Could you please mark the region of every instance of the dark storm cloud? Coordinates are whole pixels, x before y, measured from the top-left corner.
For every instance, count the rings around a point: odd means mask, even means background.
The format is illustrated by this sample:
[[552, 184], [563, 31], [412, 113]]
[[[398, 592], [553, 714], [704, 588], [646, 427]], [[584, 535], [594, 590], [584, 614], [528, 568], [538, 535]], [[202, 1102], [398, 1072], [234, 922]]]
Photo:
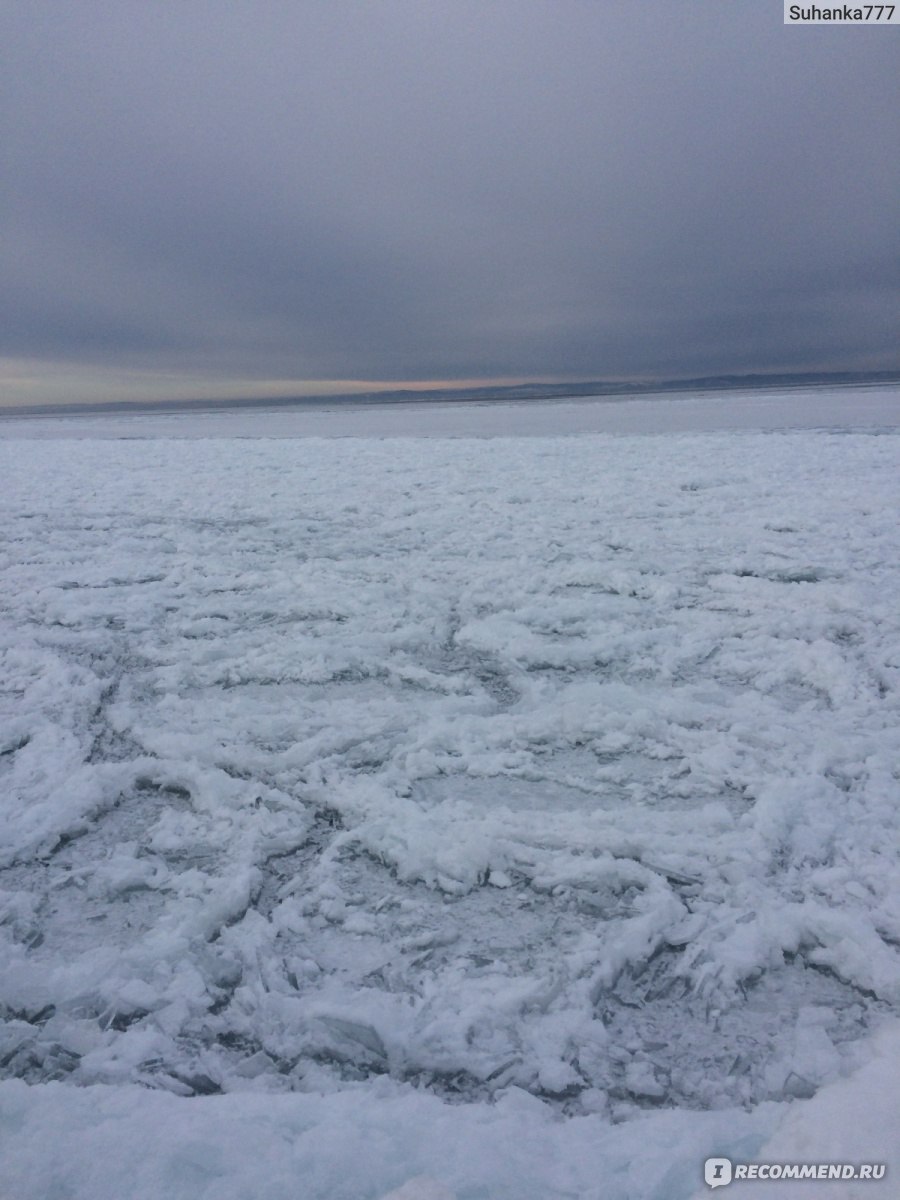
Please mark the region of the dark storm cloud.
[[32, 3], [3, 11], [4, 240], [0, 353], [15, 358], [268, 378], [418, 379], [486, 375], [578, 376], [894, 366], [900, 279], [897, 29], [785, 28], [773, 5], [561, 2], [331, 3]]

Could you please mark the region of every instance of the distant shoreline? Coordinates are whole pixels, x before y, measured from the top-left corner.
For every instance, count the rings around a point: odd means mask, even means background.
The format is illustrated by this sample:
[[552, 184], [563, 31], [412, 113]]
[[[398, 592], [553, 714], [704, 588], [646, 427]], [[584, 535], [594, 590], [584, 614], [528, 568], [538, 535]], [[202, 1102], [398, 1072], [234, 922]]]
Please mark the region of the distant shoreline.
[[430, 391], [404, 388], [366, 392], [283, 397], [136, 401], [114, 401], [59, 404], [0, 406], [0, 419], [55, 416], [201, 413], [243, 410], [354, 408], [411, 404], [468, 403], [490, 403], [590, 399], [626, 399], [697, 392], [738, 392], [874, 386], [900, 384], [900, 371], [854, 372], [728, 375], [644, 382], [616, 381], [589, 381], [571, 384], [530, 384], [477, 388], [452, 388]]

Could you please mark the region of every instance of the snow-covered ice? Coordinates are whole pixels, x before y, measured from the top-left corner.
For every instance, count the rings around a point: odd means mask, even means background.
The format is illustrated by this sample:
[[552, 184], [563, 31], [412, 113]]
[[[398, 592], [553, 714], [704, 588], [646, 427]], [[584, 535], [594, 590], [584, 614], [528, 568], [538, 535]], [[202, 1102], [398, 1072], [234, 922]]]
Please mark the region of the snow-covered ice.
[[19, 417], [0, 414], [0, 437], [69, 438], [347, 437], [550, 436], [596, 433], [627, 434], [801, 428], [888, 428], [897, 426], [900, 401], [896, 386], [873, 385], [862, 388], [832, 387], [652, 395], [585, 397], [545, 401], [523, 400], [443, 401], [438, 393], [427, 399], [390, 403], [371, 401], [323, 401], [300, 407], [238, 408], [207, 411], [128, 412], [125, 406], [117, 412]]
[[[751, 1111], [662, 1109], [614, 1126], [596, 1115], [561, 1119], [528, 1094], [508, 1089], [492, 1104], [449, 1105], [432, 1096], [381, 1078], [330, 1093], [232, 1094], [187, 1100], [134, 1085], [72, 1088], [58, 1082], [30, 1087], [17, 1079], [0, 1084], [0, 1184], [4, 1197], [48, 1200], [126, 1197], [130, 1200], [319, 1200], [446, 1200], [623, 1200], [699, 1200], [711, 1194], [758, 1200], [884, 1200], [895, 1195], [896, 1131], [900, 1124], [900, 1029], [895, 1026], [873, 1039], [870, 1061], [854, 1075], [824, 1086], [814, 1098], [790, 1105], [766, 1102]], [[701, 1182], [704, 1158], [724, 1154], [740, 1161], [891, 1161], [885, 1183], [736, 1182], [724, 1192], [711, 1193]]]
[[[77, 419], [0, 423], [3, 490], [0, 730], [0, 1196], [249, 1196], [248, 1152], [263, 1196], [378, 1197], [392, 1190], [459, 1197], [692, 1197], [707, 1153], [751, 1158], [784, 1131], [834, 1128], [881, 1061], [897, 1066], [900, 995], [900, 897], [897, 886], [900, 737], [900, 448], [897, 392], [878, 392], [877, 418], [859, 419], [872, 394], [844, 392], [845, 421], [829, 414], [826, 428], [465, 438], [464, 419], [451, 437], [378, 437], [378, 413], [365, 412], [366, 438], [203, 436], [205, 417], [184, 418], [183, 436], [72, 437]], [[543, 405], [563, 435], [562, 406]]]

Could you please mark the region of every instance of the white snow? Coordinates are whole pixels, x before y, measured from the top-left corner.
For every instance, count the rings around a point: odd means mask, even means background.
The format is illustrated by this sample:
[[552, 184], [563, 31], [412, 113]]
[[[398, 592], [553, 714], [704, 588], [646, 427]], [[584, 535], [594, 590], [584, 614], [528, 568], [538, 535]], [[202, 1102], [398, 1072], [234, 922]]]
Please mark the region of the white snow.
[[900, 417], [900, 396], [895, 385], [871, 385], [863, 388], [831, 387], [630, 396], [583, 397], [540, 402], [532, 400], [492, 400], [460, 402], [441, 400], [440, 395], [398, 403], [346, 401], [313, 403], [305, 407], [241, 408], [203, 412], [126, 412], [19, 417], [0, 413], [0, 438], [78, 438], [345, 437], [569, 436], [590, 433], [637, 434], [724, 430], [896, 426]]
[[[492, 1200], [623, 1200], [627, 1197], [668, 1200], [692, 1195], [706, 1157], [724, 1145], [757, 1148], [774, 1126], [778, 1106], [770, 1104], [753, 1114], [663, 1112], [615, 1127], [594, 1116], [559, 1119], [529, 1095], [508, 1092], [492, 1105], [447, 1105], [429, 1094], [381, 1081], [326, 1095], [225, 1095], [190, 1101], [132, 1086], [70, 1088], [56, 1082], [30, 1088], [19, 1080], [0, 1084], [0, 1183], [9, 1197], [46, 1200], [116, 1196], [140, 1200], [239, 1200], [259, 1196], [269, 1200], [376, 1200], [424, 1175], [460, 1200], [488, 1197]], [[739, 1138], [732, 1131], [736, 1120], [742, 1126]]]
[[[0, 735], [0, 1197], [298, 1196], [610, 1197], [688, 1200], [710, 1153], [760, 1160], [770, 1138], [779, 1161], [820, 1147], [827, 1130], [853, 1162], [871, 1151], [844, 1126], [874, 1079], [895, 1113], [900, 989], [900, 900], [896, 886], [900, 744], [900, 452], [897, 391], [822, 393], [818, 429], [805, 428], [816, 394], [786, 397], [782, 429], [765, 401], [732, 399], [726, 430], [671, 432], [675, 400], [506, 406], [401, 411], [429, 438], [392, 438], [394, 410], [364, 410], [365, 437], [309, 437], [308, 413], [0, 421], [3, 486]], [[591, 421], [638, 419], [642, 436], [583, 432]], [[485, 437], [501, 419], [536, 436]], [[343, 434], [352, 414], [329, 414], [327, 432]], [[890, 1177], [864, 1194], [892, 1195]]]

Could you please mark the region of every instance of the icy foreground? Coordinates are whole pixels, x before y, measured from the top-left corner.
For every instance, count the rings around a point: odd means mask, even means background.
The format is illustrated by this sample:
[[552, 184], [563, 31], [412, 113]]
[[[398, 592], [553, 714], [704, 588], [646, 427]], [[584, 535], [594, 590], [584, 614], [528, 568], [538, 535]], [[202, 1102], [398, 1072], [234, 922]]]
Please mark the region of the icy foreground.
[[[265, 1197], [377, 1197], [415, 1175], [432, 1176], [458, 1197], [690, 1197], [708, 1153], [754, 1159], [781, 1125], [845, 1133], [849, 1114], [892, 1102], [860, 1097], [867, 1071], [896, 1077], [900, 999], [900, 898], [896, 887], [900, 745], [900, 438], [807, 431], [563, 439], [2, 441], [4, 488], [0, 788], [0, 1115], [0, 1196], [249, 1196], [240, 1146]], [[892, 1196], [896, 1178], [862, 1193]]]

